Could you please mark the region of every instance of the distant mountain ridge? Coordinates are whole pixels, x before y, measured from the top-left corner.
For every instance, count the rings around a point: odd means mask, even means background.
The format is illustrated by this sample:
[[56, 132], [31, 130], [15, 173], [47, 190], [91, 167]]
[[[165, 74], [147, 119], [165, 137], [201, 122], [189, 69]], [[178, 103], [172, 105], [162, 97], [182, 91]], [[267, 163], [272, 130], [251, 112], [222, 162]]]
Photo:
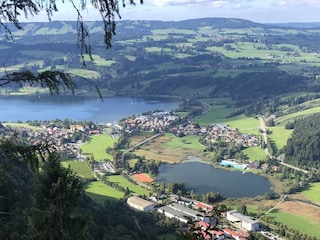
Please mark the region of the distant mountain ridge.
[[[128, 32], [128, 26], [133, 27], [137, 31], [145, 31], [152, 29], [170, 28], [183, 29], [194, 29], [203, 26], [213, 26], [217, 28], [266, 28], [266, 29], [275, 27], [280, 28], [320, 28], [320, 22], [300, 23], [258, 23], [244, 19], [232, 18], [201, 18], [195, 19], [176, 21], [132, 20], [117, 21], [117, 32], [122, 33], [121, 28], [125, 28]], [[53, 21], [49, 22], [26, 22], [22, 23], [23, 30], [17, 30], [13, 25], [9, 26], [14, 35], [19, 36], [51, 35], [72, 33], [76, 34], [77, 25], [77, 21]], [[91, 33], [98, 33], [103, 30], [101, 21], [89, 21], [85, 23]], [[135, 27], [135, 23], [138, 26], [144, 26], [143, 30]]]

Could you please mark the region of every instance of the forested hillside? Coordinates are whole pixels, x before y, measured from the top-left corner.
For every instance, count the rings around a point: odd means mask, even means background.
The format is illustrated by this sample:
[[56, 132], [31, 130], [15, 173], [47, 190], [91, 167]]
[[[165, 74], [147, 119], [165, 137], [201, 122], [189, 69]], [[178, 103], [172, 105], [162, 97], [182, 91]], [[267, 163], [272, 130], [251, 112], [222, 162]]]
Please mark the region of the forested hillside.
[[[117, 25], [117, 33], [112, 40], [112, 48], [107, 50], [101, 40], [103, 39], [101, 22], [87, 22], [92, 50], [92, 59], [86, 55], [82, 55], [77, 46], [76, 22], [24, 23], [22, 31], [12, 28], [13, 42], [5, 38], [0, 39], [1, 54], [0, 58], [1, 72], [28, 70], [39, 72], [47, 70], [59, 70], [73, 75], [79, 89], [93, 91], [92, 83], [108, 94], [140, 95], [177, 95], [190, 98], [221, 97], [230, 97], [235, 101], [236, 113], [256, 114], [260, 112], [266, 114], [282, 111], [281, 106], [284, 94], [296, 93], [296, 99], [302, 93], [314, 96], [319, 89], [318, 75], [320, 70], [320, 48], [317, 43], [320, 36], [320, 31], [314, 23], [315, 28], [297, 28], [290, 26], [265, 25], [239, 19], [207, 18], [173, 22], [151, 21], [120, 21]], [[12, 84], [1, 90], [3, 94], [10, 94], [19, 91], [19, 86]], [[83, 77], [90, 81], [84, 81]]]
[[305, 168], [320, 168], [320, 148], [319, 150], [320, 142], [320, 114], [314, 114], [308, 117], [303, 117], [298, 119], [293, 122], [286, 124], [294, 128], [292, 135], [292, 137], [288, 140], [287, 145], [284, 150], [284, 152], [287, 161], [292, 163], [297, 166], [301, 166]]
[[[174, 224], [162, 222], [163, 217], [156, 213], [154, 217], [149, 214], [134, 212], [124, 202], [111, 199], [105, 202], [105, 206], [99, 205], [84, 194], [84, 181], [77, 176], [70, 168], [63, 168], [60, 164], [59, 157], [49, 153], [48, 157], [42, 158], [39, 155], [44, 145], [34, 146], [21, 145], [21, 139], [0, 140], [0, 223], [0, 239], [73, 239], [77, 240], [82, 239], [86, 240], [91, 239], [154, 239], [159, 234], [173, 231]], [[138, 226], [143, 224], [143, 230]], [[38, 166], [42, 166], [39, 172]]]

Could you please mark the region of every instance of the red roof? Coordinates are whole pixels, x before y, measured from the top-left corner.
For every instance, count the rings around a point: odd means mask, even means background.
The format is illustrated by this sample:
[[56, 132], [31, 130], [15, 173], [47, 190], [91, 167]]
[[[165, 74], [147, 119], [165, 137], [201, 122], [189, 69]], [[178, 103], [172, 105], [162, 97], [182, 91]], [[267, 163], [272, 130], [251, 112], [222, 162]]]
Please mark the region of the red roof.
[[233, 237], [240, 237], [240, 235], [234, 231], [228, 228], [224, 229], [224, 232], [227, 234], [231, 235]]
[[211, 211], [213, 210], [213, 207], [209, 205], [199, 202], [195, 205], [198, 209], [199, 207], [206, 210]]

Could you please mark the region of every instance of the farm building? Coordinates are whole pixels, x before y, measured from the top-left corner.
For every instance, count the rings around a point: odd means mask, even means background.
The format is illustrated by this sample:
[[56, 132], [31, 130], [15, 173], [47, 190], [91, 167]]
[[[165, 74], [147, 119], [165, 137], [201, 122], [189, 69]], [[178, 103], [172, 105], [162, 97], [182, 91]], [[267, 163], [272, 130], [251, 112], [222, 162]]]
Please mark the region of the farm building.
[[155, 210], [154, 209], [154, 204], [151, 202], [144, 199], [140, 198], [136, 196], [133, 196], [128, 198], [127, 202], [130, 207], [136, 210], [141, 211], [147, 212]]
[[237, 224], [241, 226], [243, 228], [250, 231], [255, 231], [259, 230], [259, 222], [250, 218], [250, 217], [244, 215], [240, 213], [235, 210], [231, 211], [228, 211], [227, 214], [227, 220]]

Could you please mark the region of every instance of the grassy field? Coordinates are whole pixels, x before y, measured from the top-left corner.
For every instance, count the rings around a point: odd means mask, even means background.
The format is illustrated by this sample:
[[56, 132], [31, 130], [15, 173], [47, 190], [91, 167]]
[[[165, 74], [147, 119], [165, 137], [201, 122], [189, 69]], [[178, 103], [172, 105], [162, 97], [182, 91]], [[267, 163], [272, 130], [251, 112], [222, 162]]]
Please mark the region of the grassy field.
[[100, 76], [100, 74], [98, 72], [90, 70], [75, 68], [69, 68], [65, 70], [65, 72], [78, 76], [85, 78], [92, 79], [99, 78]]
[[102, 66], [111, 67], [112, 64], [117, 62], [111, 60], [107, 60], [98, 55], [94, 54], [92, 56], [93, 60], [91, 60], [91, 59], [88, 54], [84, 54], [84, 61], [86, 62], [93, 61], [97, 66]]
[[187, 157], [193, 155], [198, 157], [203, 156], [203, 152], [204, 146], [198, 143], [197, 136], [188, 136], [181, 138], [176, 137], [171, 134], [165, 134], [165, 135], [157, 138], [150, 142], [146, 145], [144, 145], [139, 149], [133, 152], [139, 156], [143, 156], [147, 159], [153, 159], [160, 162], [172, 164], [173, 163], [177, 163], [187, 159]]
[[106, 148], [111, 147], [113, 147], [113, 145], [117, 140], [113, 138], [109, 135], [107, 134], [99, 134], [101, 135], [96, 135], [92, 137], [92, 138], [89, 142], [82, 145], [80, 147], [82, 150], [83, 154], [89, 155], [93, 155], [94, 159], [97, 161], [102, 161], [106, 159], [111, 160], [112, 156], [111, 155], [106, 153]]
[[264, 150], [260, 147], [251, 147], [244, 149], [242, 152], [248, 156], [249, 160], [265, 160], [267, 157]]
[[180, 138], [175, 136], [171, 134], [167, 134], [165, 135], [170, 137], [170, 141], [169, 141], [160, 145], [166, 149], [171, 149], [186, 148], [198, 150], [203, 150], [206, 148], [201, 144], [199, 142], [199, 136], [194, 135], [190, 135], [186, 136]]
[[82, 161], [72, 160], [68, 160], [70, 161], [63, 161], [61, 162], [62, 166], [66, 167], [70, 166], [71, 169], [81, 177], [84, 178], [93, 178], [95, 177], [92, 171], [88, 166], [86, 162]]
[[244, 115], [240, 115], [232, 118], [228, 118], [223, 122], [221, 123], [229, 125], [232, 128], [238, 128], [241, 133], [252, 134], [258, 134], [260, 126], [260, 123], [258, 119], [247, 117]]
[[15, 128], [24, 128], [36, 130], [41, 130], [41, 127], [35, 126], [31, 126], [27, 123], [23, 123], [9, 122], [3, 122], [1, 123], [5, 126], [9, 126]]
[[288, 130], [286, 129], [282, 126], [276, 126], [274, 127], [268, 127], [270, 134], [268, 134], [268, 138], [275, 143], [277, 149], [280, 150], [286, 145], [287, 141], [291, 134], [293, 130]]
[[124, 195], [124, 193], [114, 189], [115, 188], [113, 188], [102, 183], [102, 182], [97, 181], [95, 182], [91, 182], [85, 186], [85, 190], [86, 194], [99, 204], [103, 204], [105, 200], [109, 200], [107, 199], [113, 200], [117, 200], [121, 199]]
[[217, 103], [219, 104], [211, 104], [210, 109], [209, 111], [195, 118], [194, 121], [195, 122], [199, 123], [201, 125], [207, 125], [205, 126], [215, 123], [222, 123], [226, 121], [226, 116], [233, 112], [234, 110], [235, 109], [231, 107], [227, 107], [226, 105]]
[[317, 203], [320, 204], [320, 183], [312, 183], [311, 183], [309, 188], [308, 186], [308, 189], [303, 191], [302, 194], [304, 196], [312, 201]]
[[276, 221], [284, 224], [288, 226], [289, 228], [297, 230], [303, 233], [305, 233], [309, 235], [315, 236], [320, 239], [319, 222], [318, 224], [307, 217], [293, 214], [282, 211], [275, 210], [268, 214], [268, 216], [272, 218]]
[[298, 117], [302, 117], [308, 115], [320, 112], [320, 107], [315, 107], [313, 108], [312, 108], [305, 110], [283, 116], [280, 117], [275, 119], [276, 124], [282, 124], [282, 125], [289, 121], [291, 121], [296, 118]]
[[130, 191], [136, 194], [140, 195], [144, 195], [148, 196], [150, 191], [135, 184], [127, 180], [124, 176], [120, 175], [112, 175], [114, 176], [109, 176], [107, 177], [107, 181], [115, 183], [119, 184], [118, 185], [123, 187], [126, 188], [128, 187]]

